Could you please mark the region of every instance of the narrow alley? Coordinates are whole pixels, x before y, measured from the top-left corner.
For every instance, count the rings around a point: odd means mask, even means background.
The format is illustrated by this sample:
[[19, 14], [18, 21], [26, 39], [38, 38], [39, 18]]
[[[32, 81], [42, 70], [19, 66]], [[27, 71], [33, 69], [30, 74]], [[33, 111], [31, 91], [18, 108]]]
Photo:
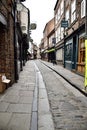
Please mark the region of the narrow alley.
[[[18, 83], [13, 84], [12, 87], [8, 88], [3, 94], [0, 94], [0, 130], [61, 130], [87, 130], [87, 98], [71, 85], [56, 73], [45, 65], [49, 64], [40, 60], [31, 60], [26, 63], [26, 64], [23, 71], [20, 72]], [[50, 65], [52, 67], [56, 67], [60, 69], [60, 66], [56, 65], [52, 66], [54, 65], [51, 62]], [[80, 76], [78, 76], [80, 80], [80, 83], [80, 84], [83, 83], [83, 78]], [[74, 80], [76, 80], [77, 74], [75, 74], [76, 76], [74, 76]], [[73, 74], [70, 70], [71, 75], [74, 75]], [[67, 74], [67, 70], [66, 73], [64, 72], [66, 76]], [[79, 81], [77, 78], [78, 82], [77, 80], [78, 83]]]
[[38, 0], [0, 0], [0, 130], [87, 130], [87, 0], [48, 0], [44, 1]]

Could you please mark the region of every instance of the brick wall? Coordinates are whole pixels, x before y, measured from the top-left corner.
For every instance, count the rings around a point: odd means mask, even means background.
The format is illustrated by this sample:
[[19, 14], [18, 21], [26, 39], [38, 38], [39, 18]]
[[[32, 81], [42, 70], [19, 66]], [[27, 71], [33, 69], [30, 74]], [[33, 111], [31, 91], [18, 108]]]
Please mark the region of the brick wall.
[[4, 29], [2, 28], [0, 28], [0, 73], [5, 73], [5, 61], [6, 57], [5, 50], [5, 34], [6, 34]]
[[0, 23], [0, 73], [5, 73], [7, 78], [11, 80], [11, 84], [14, 83], [14, 31], [13, 29], [14, 25], [13, 18], [11, 14], [11, 10], [12, 6], [9, 6], [7, 3], [6, 8], [2, 5], [2, 7], [0, 9], [1, 14], [3, 11], [3, 14], [7, 21], [7, 27], [4, 27], [3, 24]]
[[9, 20], [10, 18], [9, 24], [9, 28], [7, 34], [7, 39], [8, 43], [7, 41], [5, 45], [6, 57], [6, 71], [7, 75], [12, 81], [13, 83], [14, 81], [14, 32], [13, 27], [14, 25], [13, 20], [10, 14], [9, 16]]

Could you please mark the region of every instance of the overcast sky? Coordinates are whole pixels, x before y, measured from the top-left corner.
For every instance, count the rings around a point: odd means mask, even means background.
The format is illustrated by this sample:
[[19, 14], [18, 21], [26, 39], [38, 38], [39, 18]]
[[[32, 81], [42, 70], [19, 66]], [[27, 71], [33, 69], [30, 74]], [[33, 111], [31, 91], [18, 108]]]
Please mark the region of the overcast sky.
[[25, 5], [28, 9], [29, 7], [30, 13], [30, 21], [31, 23], [34, 22], [37, 24], [37, 29], [32, 31], [32, 35], [31, 36], [34, 42], [38, 44], [36, 45], [40, 44], [40, 42], [43, 37], [43, 31], [45, 26], [47, 22], [51, 20], [54, 16], [54, 8], [57, 0], [25, 0], [27, 1], [22, 3]]

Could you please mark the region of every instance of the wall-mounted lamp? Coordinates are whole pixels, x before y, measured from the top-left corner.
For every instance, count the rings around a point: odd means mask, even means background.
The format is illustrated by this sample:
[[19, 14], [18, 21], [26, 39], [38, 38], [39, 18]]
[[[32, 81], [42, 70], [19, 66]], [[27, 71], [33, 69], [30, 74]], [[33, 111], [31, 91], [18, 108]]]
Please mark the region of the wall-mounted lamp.
[[74, 30], [74, 28], [72, 27], [73, 32]]

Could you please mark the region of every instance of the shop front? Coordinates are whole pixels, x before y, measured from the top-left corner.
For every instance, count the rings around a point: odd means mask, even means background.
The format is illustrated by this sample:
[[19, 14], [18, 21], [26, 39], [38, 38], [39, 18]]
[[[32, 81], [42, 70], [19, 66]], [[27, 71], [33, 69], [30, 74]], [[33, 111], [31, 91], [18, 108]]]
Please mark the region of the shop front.
[[77, 40], [78, 36], [76, 35], [71, 38], [67, 40], [66, 39], [65, 48], [65, 68], [69, 69], [70, 70], [76, 70], [76, 66], [77, 56]]
[[61, 48], [57, 48], [56, 53], [56, 60], [57, 64], [59, 64], [63, 65], [64, 57], [63, 59], [64, 55], [64, 50], [62, 46]]
[[51, 48], [49, 49], [48, 50], [48, 61], [51, 62], [56, 61], [55, 52], [55, 48]]
[[85, 71], [85, 40], [84, 36], [85, 38], [85, 33], [84, 32], [80, 34], [79, 33], [79, 37], [78, 50], [78, 59], [77, 66], [77, 70], [80, 74], [84, 75]]

